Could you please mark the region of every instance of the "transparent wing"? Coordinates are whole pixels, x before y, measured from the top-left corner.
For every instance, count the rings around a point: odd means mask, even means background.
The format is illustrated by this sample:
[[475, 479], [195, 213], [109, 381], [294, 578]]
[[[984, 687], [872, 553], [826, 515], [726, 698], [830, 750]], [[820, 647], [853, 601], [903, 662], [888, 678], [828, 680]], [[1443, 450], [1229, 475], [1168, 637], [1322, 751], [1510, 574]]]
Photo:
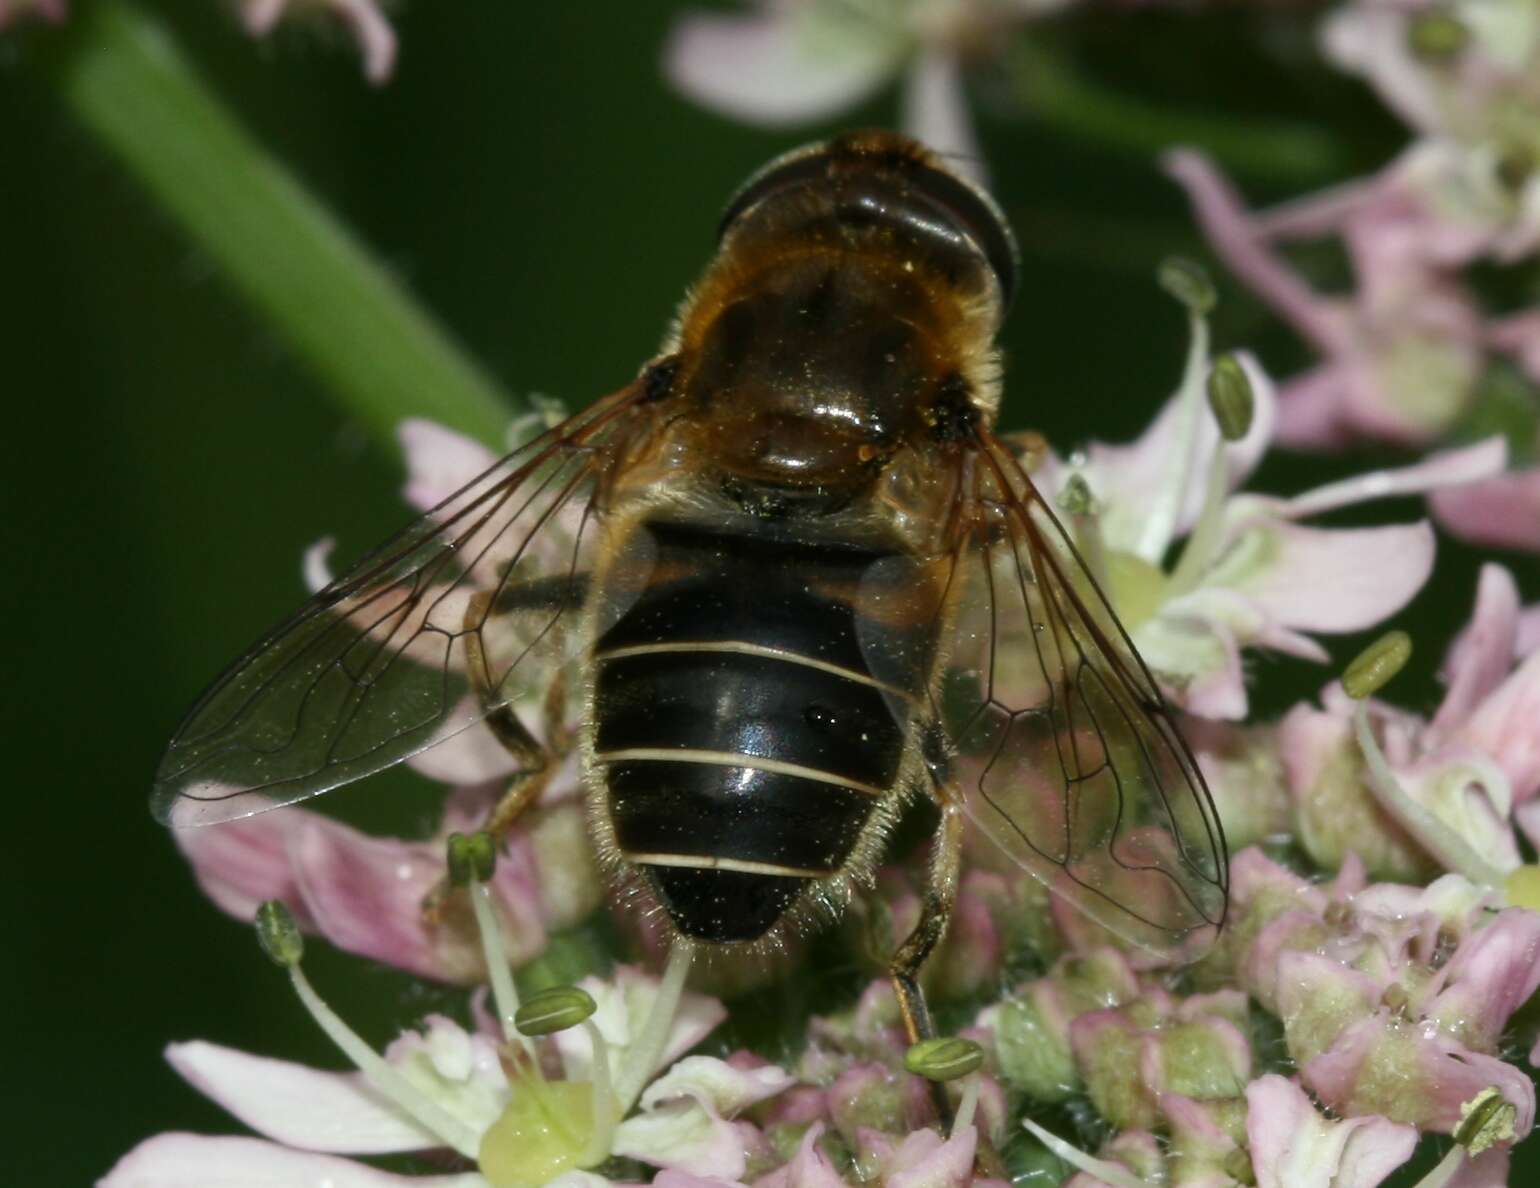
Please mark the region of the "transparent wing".
[[606, 458], [635, 427], [631, 413], [640, 390], [634, 385], [600, 402], [507, 456], [326, 588], [231, 667], [201, 698], [180, 726], [162, 758], [150, 803], [157, 818], [173, 825], [210, 824], [308, 798], [393, 765], [508, 707], [537, 699], [573, 644], [587, 557], [599, 532], [593, 498]]
[[1224, 918], [1229, 879], [1221, 824], [1193, 756], [1176, 728], [1161, 693], [1071, 542], [1031, 480], [999, 442], [986, 437], [973, 461], [972, 493], [959, 529], [964, 535], [952, 576], [956, 630], [937, 707], [952, 746], [955, 777], [964, 790], [966, 813], [1011, 859], [1072, 905], [1126, 940], [1163, 957], [1193, 958], [1213, 939]]

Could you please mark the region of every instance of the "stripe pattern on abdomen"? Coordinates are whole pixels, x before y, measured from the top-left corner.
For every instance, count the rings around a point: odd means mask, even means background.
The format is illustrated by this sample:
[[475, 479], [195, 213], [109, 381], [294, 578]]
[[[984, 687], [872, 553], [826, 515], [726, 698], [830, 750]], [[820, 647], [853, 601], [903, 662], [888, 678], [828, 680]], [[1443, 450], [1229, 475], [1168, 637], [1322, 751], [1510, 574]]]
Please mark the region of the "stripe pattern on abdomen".
[[810, 881], [840, 871], [878, 804], [894, 787], [904, 752], [906, 691], [886, 689], [870, 674], [861, 652], [859, 613], [851, 604], [864, 574], [886, 554], [865, 549], [796, 543], [656, 521], [641, 526], [656, 547], [655, 577], [596, 645], [593, 756], [603, 769], [613, 834], [622, 857], [642, 870], [681, 933], [708, 941], [753, 941], [769, 931]]

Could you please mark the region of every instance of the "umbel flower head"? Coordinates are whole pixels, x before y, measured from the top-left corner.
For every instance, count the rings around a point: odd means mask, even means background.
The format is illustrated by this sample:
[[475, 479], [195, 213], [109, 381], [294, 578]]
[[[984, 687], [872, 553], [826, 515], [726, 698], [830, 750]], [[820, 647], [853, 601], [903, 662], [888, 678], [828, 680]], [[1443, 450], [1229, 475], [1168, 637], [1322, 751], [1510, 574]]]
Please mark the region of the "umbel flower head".
[[[178, 836], [205, 890], [227, 912], [261, 921], [267, 947], [356, 1072], [327, 1072], [198, 1040], [169, 1046], [172, 1067], [261, 1137], [160, 1135], [130, 1151], [102, 1183], [192, 1188], [239, 1167], [256, 1183], [434, 1184], [468, 1188], [649, 1182], [667, 1188], [999, 1185], [1030, 1170], [1075, 1188], [1169, 1184], [1374, 1187], [1409, 1159], [1421, 1133], [1454, 1139], [1441, 1174], [1501, 1186], [1512, 1146], [1533, 1128], [1534, 1085], [1511, 1060], [1514, 1016], [1540, 984], [1540, 918], [1519, 844], [1540, 779], [1533, 739], [1540, 640], [1506, 570], [1484, 570], [1472, 618], [1448, 651], [1445, 702], [1426, 720], [1379, 699], [1407, 647], [1395, 637], [1280, 722], [1250, 722], [1243, 647], [1326, 658], [1313, 637], [1389, 616], [1425, 581], [1434, 557], [1427, 525], [1322, 529], [1301, 522], [1319, 511], [1390, 493], [1417, 493], [1482, 478], [1503, 464], [1500, 446], [1480, 445], [1286, 499], [1237, 491], [1266, 448], [1274, 421], [1269, 381], [1249, 356], [1208, 358], [1202, 277], [1179, 268], [1166, 281], [1189, 304], [1194, 346], [1176, 394], [1140, 441], [1062, 456], [1027, 442], [1036, 480], [1054, 495], [1160, 679], [1180, 701], [1232, 836], [1266, 841], [1234, 854], [1230, 919], [1213, 950], [1187, 972], [1168, 969], [1070, 912], [1024, 875], [978, 866], [965, 871], [950, 934], [925, 975], [937, 1012], [962, 1031], [922, 1051], [908, 1049], [892, 988], [879, 977], [852, 1004], [802, 1020], [776, 1049], [691, 1052], [743, 1006], [684, 991], [688, 950], [675, 949], [661, 978], [621, 964], [520, 1003], [511, 973], [608, 900], [587, 853], [575, 769], [554, 774], [545, 804], [510, 833], [500, 853], [468, 837], [509, 771], [492, 741], [470, 730], [422, 757], [422, 769], [455, 785], [434, 838], [414, 843], [370, 836], [296, 807]], [[301, 930], [425, 977], [474, 987], [464, 1018], [420, 1018], [378, 1052], [329, 1010], [301, 971]], [[435, 426], [406, 426], [410, 500], [424, 508], [485, 465], [485, 451]], [[921, 909], [909, 872], [882, 869], [870, 910], [852, 917], [876, 972]], [[955, 1081], [948, 1130], [918, 1072]], [[432, 1174], [386, 1171], [371, 1160], [412, 1151]], [[422, 911], [446, 863], [464, 885]], [[325, 581], [321, 549], [306, 562], [313, 584]]]

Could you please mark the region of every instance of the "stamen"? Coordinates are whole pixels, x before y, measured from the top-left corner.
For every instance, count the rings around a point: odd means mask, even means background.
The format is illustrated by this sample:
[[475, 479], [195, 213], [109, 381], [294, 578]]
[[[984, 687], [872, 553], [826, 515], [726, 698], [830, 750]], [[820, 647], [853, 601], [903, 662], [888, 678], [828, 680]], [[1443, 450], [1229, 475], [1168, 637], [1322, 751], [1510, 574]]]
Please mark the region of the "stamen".
[[495, 869], [496, 850], [489, 834], [482, 832], [469, 836], [452, 834], [448, 843], [450, 877], [453, 884], [466, 886], [478, 932], [500, 1025], [506, 1041], [528, 1047], [515, 1022], [519, 1009], [519, 999], [487, 884]]
[[370, 1084], [444, 1144], [470, 1159], [476, 1158], [481, 1136], [422, 1092], [374, 1050], [325, 1004], [301, 970], [302, 944], [295, 944], [299, 934], [287, 909], [280, 901], [267, 901], [259, 910], [257, 919], [259, 938], [264, 950], [275, 963], [286, 968], [298, 997], [324, 1032], [366, 1077]]
[[1188, 261], [1166, 261], [1158, 274], [1162, 284], [1188, 308], [1189, 347], [1177, 396], [1179, 423], [1166, 484], [1154, 494], [1135, 552], [1143, 559], [1157, 565], [1163, 561], [1184, 504], [1197, 449], [1206, 376], [1208, 372], [1209, 330], [1206, 316], [1213, 303], [1213, 289], [1202, 270]]
[[979, 1075], [973, 1074], [964, 1081], [960, 1101], [953, 1122], [951, 1133], [955, 1135], [961, 1130], [973, 1125], [980, 1097], [981, 1079]]
[[[1222, 443], [1211, 457], [1203, 504], [1198, 519], [1184, 546], [1167, 586], [1167, 597], [1173, 599], [1195, 589], [1218, 550], [1223, 537], [1225, 499], [1230, 487], [1229, 456]], [[1233, 355], [1226, 355], [1215, 361], [1206, 385], [1209, 405], [1225, 441], [1239, 441], [1249, 430], [1254, 410], [1254, 400], [1249, 381], [1242, 366]]]
[[1412, 644], [1410, 637], [1403, 631], [1396, 630], [1383, 634], [1355, 657], [1345, 669], [1341, 680], [1344, 690], [1350, 698], [1361, 701], [1371, 696], [1385, 686], [1404, 666], [1411, 654]]
[[635, 1103], [643, 1087], [653, 1076], [667, 1043], [687, 976], [693, 960], [694, 948], [687, 940], [676, 939], [670, 953], [666, 969], [640, 1035], [629, 1046], [624, 1063], [618, 1071], [615, 1087], [619, 1106], [619, 1116], [624, 1116]]
[[1355, 736], [1365, 760], [1367, 782], [1379, 805], [1436, 860], [1448, 870], [1459, 874], [1476, 884], [1501, 888], [1505, 873], [1488, 863], [1458, 834], [1449, 828], [1434, 814], [1415, 801], [1400, 785], [1372, 733], [1366, 702], [1360, 700], [1354, 710]]
[[1023, 1126], [1054, 1154], [1068, 1163], [1091, 1176], [1115, 1188], [1152, 1188], [1148, 1182], [1134, 1174], [1121, 1164], [1093, 1157], [1037, 1124], [1029, 1118], [1023, 1118]]
[[624, 1112], [613, 1090], [610, 1073], [610, 1055], [607, 1043], [599, 1029], [589, 1018], [582, 1023], [590, 1038], [593, 1053], [591, 1074], [592, 1130], [589, 1142], [582, 1156], [581, 1166], [590, 1167], [608, 1157], [613, 1142], [614, 1132]]
[[1452, 1133], [1455, 1144], [1434, 1169], [1419, 1181], [1413, 1188], [1445, 1188], [1466, 1165], [1467, 1157], [1474, 1157], [1500, 1143], [1513, 1141], [1516, 1136], [1514, 1126], [1518, 1110], [1494, 1087], [1487, 1087], [1470, 1101], [1462, 1104], [1462, 1117]]

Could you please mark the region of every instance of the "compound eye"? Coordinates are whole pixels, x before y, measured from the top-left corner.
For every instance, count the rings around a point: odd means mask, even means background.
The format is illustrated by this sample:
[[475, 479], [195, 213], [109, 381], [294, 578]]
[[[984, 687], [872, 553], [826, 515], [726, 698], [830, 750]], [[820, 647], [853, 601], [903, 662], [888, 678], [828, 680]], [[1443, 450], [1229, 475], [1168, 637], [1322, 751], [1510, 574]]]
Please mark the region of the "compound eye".
[[1003, 306], [1009, 306], [1016, 290], [1019, 258], [1016, 242], [1003, 213], [993, 198], [980, 188], [949, 171], [921, 163], [911, 176], [911, 195], [924, 200], [949, 222], [958, 227], [978, 245], [998, 281]]
[[[988, 193], [946, 168], [930, 150], [913, 140], [889, 131], [851, 133], [829, 141], [804, 146], [778, 157], [752, 176], [731, 199], [718, 226], [719, 240], [743, 214], [773, 194], [804, 185], [824, 183], [840, 189], [859, 188], [860, 178], [884, 177], [902, 193], [902, 206], [924, 210], [926, 216], [967, 237], [977, 246], [997, 279], [1004, 307], [1010, 304], [1017, 285], [1018, 253], [1015, 240], [1002, 211]], [[883, 202], [879, 195], [867, 194], [865, 200]], [[846, 204], [850, 211], [859, 209], [855, 204]]]

